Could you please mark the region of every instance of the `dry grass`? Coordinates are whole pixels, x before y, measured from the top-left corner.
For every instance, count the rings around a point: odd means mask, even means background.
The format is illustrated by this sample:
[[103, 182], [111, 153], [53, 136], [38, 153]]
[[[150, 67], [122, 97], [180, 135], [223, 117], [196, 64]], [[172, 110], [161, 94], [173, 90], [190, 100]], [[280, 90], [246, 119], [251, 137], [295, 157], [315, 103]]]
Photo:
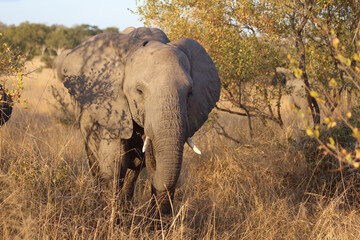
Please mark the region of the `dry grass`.
[[194, 138], [204, 154], [198, 157], [186, 147], [183, 169], [174, 205], [174, 218], [168, 220], [165, 228], [165, 220], [155, 228], [152, 220], [147, 218], [146, 210], [150, 196], [150, 186], [144, 172], [137, 183], [135, 197], [130, 211], [114, 209], [111, 204], [103, 200], [99, 195], [88, 168], [81, 137], [75, 126], [62, 126], [53, 119], [50, 103], [52, 99], [46, 99], [48, 88], [56, 80], [46, 74], [39, 74], [38, 78], [33, 79], [31, 90], [29, 101], [29, 111], [18, 106], [12, 118], [2, 129], [2, 153], [0, 163], [0, 239], [7, 239], [358, 239], [360, 235], [360, 217], [357, 194], [349, 203], [349, 191], [356, 191], [358, 174], [354, 173], [343, 181], [331, 182], [331, 194], [326, 182], [320, 181], [321, 177], [305, 159], [301, 145], [293, 146], [284, 132], [271, 124], [265, 128], [261, 123], [256, 123], [254, 127], [255, 131], [253, 140], [248, 137], [246, 122], [239, 119], [231, 121], [229, 116], [220, 116], [227, 132], [239, 142], [235, 142], [219, 134], [210, 126], [205, 126]]

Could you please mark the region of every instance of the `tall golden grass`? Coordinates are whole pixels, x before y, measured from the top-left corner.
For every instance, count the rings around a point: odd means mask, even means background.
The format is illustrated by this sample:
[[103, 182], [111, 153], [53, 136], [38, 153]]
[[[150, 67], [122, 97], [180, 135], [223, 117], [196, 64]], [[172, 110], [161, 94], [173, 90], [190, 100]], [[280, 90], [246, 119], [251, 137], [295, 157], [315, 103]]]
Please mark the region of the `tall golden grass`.
[[[306, 159], [307, 143], [289, 141], [285, 131], [270, 123], [266, 127], [260, 122], [255, 122], [253, 139], [249, 137], [246, 120], [236, 119], [229, 121], [230, 116], [219, 114], [219, 121], [226, 119], [227, 130], [237, 142], [223, 136], [210, 124], [204, 126], [194, 138], [204, 154], [199, 156], [185, 148], [183, 167], [174, 202], [174, 217], [157, 223], [157, 228], [146, 214], [150, 196], [150, 184], [144, 171], [137, 183], [133, 202], [127, 210], [116, 209], [111, 202], [100, 197], [98, 190], [89, 170], [81, 136], [76, 126], [65, 126], [58, 123], [53, 116], [53, 111], [49, 100], [44, 101], [49, 86], [56, 81], [49, 74], [28, 80], [33, 92], [33, 97], [29, 98], [29, 109], [25, 110], [19, 105], [15, 110], [11, 119], [1, 130], [2, 155], [0, 161], [0, 239], [7, 239], [358, 239], [360, 235], [360, 217], [357, 191], [357, 172], [351, 172], [345, 176], [330, 170], [316, 171], [316, 166], [320, 166], [322, 157], [314, 153], [315, 166]], [[38, 86], [35, 81], [41, 81]]]

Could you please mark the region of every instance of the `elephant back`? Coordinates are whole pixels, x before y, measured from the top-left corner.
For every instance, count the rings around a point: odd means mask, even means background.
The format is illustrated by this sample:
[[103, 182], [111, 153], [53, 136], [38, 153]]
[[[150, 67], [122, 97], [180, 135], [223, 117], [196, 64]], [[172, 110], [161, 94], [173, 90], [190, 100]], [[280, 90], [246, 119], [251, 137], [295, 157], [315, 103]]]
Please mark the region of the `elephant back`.
[[125, 62], [129, 55], [143, 45], [144, 40], [133, 38], [126, 34], [118, 33], [104, 33], [95, 36], [84, 42], [70, 52], [65, 58], [62, 65], [62, 72], [64, 76], [64, 85], [68, 90], [70, 94], [80, 108], [80, 113], [88, 110], [91, 114], [92, 119], [109, 132], [114, 137], [120, 137], [124, 139], [129, 139], [132, 135], [132, 128], [133, 130], [132, 120], [127, 101], [122, 90], [123, 88]]
[[66, 57], [62, 65], [62, 72], [65, 78], [64, 85], [69, 91], [69, 92], [81, 106], [86, 106], [104, 98], [111, 98], [122, 87], [124, 76], [124, 62], [128, 55], [138, 47], [141, 46], [141, 40], [130, 38], [128, 35], [119, 33], [103, 33], [95, 36], [84, 42], [70, 52]]
[[131, 37], [134, 38], [141, 39], [147, 41], [158, 41], [165, 44], [171, 42], [163, 31], [157, 28], [147, 28], [143, 27], [137, 28], [129, 27], [122, 31], [122, 33], [127, 34]]

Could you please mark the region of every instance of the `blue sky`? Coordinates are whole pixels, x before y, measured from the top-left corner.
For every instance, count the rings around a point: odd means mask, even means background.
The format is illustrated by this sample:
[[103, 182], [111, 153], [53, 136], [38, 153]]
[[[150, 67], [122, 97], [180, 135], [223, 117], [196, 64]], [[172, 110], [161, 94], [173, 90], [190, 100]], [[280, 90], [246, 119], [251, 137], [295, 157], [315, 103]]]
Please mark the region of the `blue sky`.
[[1, 22], [7, 25], [13, 24], [17, 25], [24, 21], [28, 21], [31, 23], [43, 23], [48, 25], [57, 24], [61, 24], [70, 27], [81, 24], [86, 24], [95, 25], [102, 29], [108, 27], [117, 27], [122, 30], [129, 26], [139, 27], [142, 26], [138, 16], [130, 12], [128, 8], [132, 10], [136, 10], [136, 0], [53, 0], [0, 0], [0, 22]]

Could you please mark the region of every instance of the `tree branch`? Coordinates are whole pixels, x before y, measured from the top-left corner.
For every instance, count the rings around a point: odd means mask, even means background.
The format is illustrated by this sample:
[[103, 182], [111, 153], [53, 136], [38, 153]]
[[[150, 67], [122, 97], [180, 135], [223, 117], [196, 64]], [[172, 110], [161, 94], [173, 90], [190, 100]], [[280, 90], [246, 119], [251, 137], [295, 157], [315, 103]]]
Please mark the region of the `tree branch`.
[[214, 107], [220, 111], [225, 112], [227, 112], [228, 113], [237, 115], [242, 116], [249, 116], [245, 113], [241, 113], [241, 112], [234, 111], [227, 109], [216, 106]]

